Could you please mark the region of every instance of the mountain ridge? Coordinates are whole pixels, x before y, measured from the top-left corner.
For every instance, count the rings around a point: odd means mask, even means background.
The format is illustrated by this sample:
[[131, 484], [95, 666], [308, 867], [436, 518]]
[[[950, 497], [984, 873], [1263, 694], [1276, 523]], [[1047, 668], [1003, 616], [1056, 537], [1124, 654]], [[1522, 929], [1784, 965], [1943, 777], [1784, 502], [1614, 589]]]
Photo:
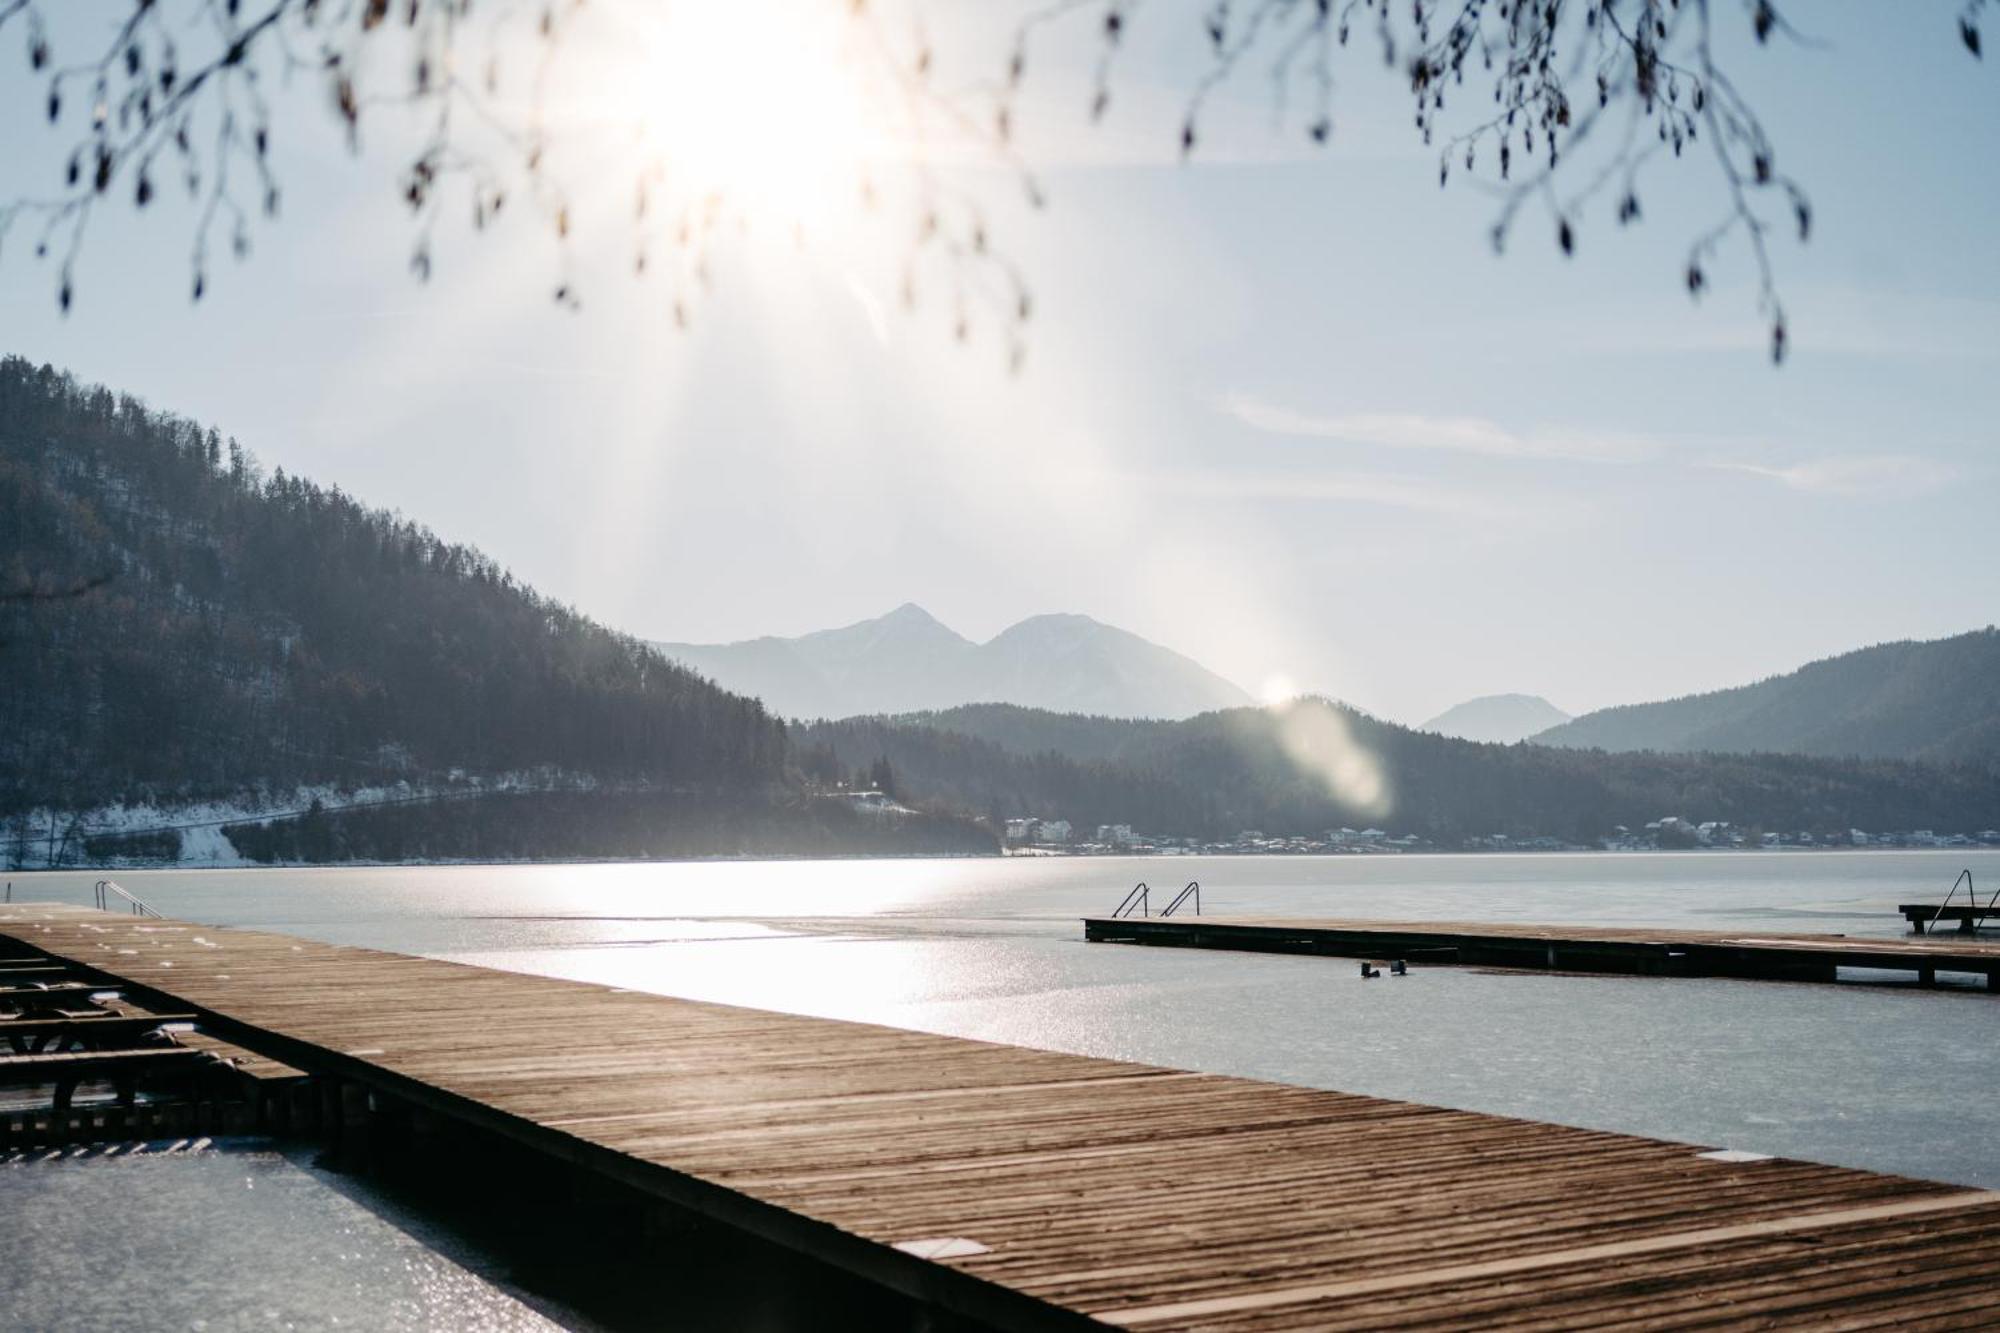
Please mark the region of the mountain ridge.
[[1558, 747], [1681, 753], [1754, 751], [2000, 765], [2000, 630], [1990, 627], [1940, 639], [1891, 641], [1812, 661], [1792, 671], [1728, 689], [1597, 710], [1533, 736], [1534, 743]]
[[653, 642], [661, 653], [734, 691], [760, 699], [775, 713], [796, 718], [826, 718], [930, 711], [975, 703], [1008, 703], [1057, 711], [1127, 717], [1183, 717], [1251, 702], [1248, 693], [1192, 659], [1122, 629], [1076, 613], [1047, 613], [1022, 619], [980, 644], [957, 633], [912, 601], [881, 616], [790, 638], [768, 636], [722, 644]]
[[1548, 746], [1483, 744], [1408, 728], [1325, 699], [1305, 695], [1282, 705], [1218, 710], [1182, 720], [1139, 720], [1057, 714], [1005, 704], [980, 704], [898, 717], [871, 716], [793, 725], [792, 736], [808, 771], [859, 771], [879, 760], [893, 771], [902, 798], [985, 818], [995, 825], [1020, 817], [1069, 819], [1079, 830], [1122, 823], [1147, 834], [1219, 838], [1254, 829], [1273, 836], [1314, 835], [1341, 826], [1411, 832], [1442, 849], [1548, 837], [1587, 846], [1669, 816], [1691, 821], [1720, 820], [1747, 829], [1812, 831], [1821, 840], [1867, 831], [1930, 829], [1968, 836], [1989, 828], [2000, 803], [2000, 770], [1896, 760], [1852, 760], [1781, 754], [1616, 754]]

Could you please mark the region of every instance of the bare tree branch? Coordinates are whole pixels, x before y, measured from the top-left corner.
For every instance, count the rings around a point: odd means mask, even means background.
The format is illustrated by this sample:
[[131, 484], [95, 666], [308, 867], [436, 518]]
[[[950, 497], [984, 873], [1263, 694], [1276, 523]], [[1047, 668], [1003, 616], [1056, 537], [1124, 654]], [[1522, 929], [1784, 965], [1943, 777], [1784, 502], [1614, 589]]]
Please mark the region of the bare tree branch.
[[[1492, 243], [1504, 248], [1525, 205], [1540, 204], [1563, 254], [1574, 253], [1583, 213], [1597, 197], [1617, 187], [1616, 221], [1639, 222], [1641, 177], [1705, 137], [1727, 209], [1691, 242], [1684, 280], [1690, 295], [1701, 296], [1727, 242], [1741, 238], [1751, 254], [1773, 359], [1783, 361], [1789, 337], [1771, 246], [1780, 217], [1801, 242], [1810, 236], [1812, 209], [1803, 184], [1777, 169], [1775, 149], [1754, 108], [1716, 56], [1714, 0], [1212, 0], [1173, 7], [1205, 54], [1206, 66], [1187, 99], [1178, 134], [1183, 157], [1196, 152], [1211, 95], [1260, 52], [1270, 54], [1275, 97], [1282, 115], [1288, 75], [1309, 52], [1316, 99], [1301, 119], [1310, 142], [1324, 145], [1331, 136], [1332, 48], [1346, 48], [1358, 22], [1368, 25], [1384, 64], [1407, 75], [1417, 134], [1426, 145], [1442, 139], [1437, 165], [1441, 186], [1461, 175], [1498, 198]], [[1019, 89], [1030, 43], [1082, 13], [1095, 14], [1100, 51], [1089, 114], [1101, 118], [1111, 98], [1112, 66], [1136, 19], [1136, 0], [1058, 0], [1023, 21], [1011, 55], [1009, 89]], [[1759, 45], [1779, 37], [1807, 47], [1816, 45], [1769, 0], [1739, 0], [1746, 29]], [[1980, 54], [1979, 20], [1988, 0], [1966, 0], [1959, 19], [1960, 38], [1975, 56]], [[1448, 99], [1488, 108], [1447, 133], [1445, 118]], [[1580, 166], [1581, 184], [1564, 193]]]
[[[1158, 9], [1182, 19], [1203, 60], [1174, 129], [1183, 158], [1196, 154], [1214, 95], [1253, 63], [1265, 71], [1275, 115], [1321, 145], [1333, 135], [1334, 63], [1360, 24], [1386, 66], [1406, 78], [1419, 139], [1437, 148], [1440, 184], [1462, 178], [1495, 195], [1494, 246], [1504, 246], [1529, 204], [1546, 214], [1561, 251], [1573, 254], [1585, 213], [1614, 189], [1619, 224], [1640, 221], [1640, 185], [1701, 140], [1726, 207], [1690, 244], [1684, 277], [1690, 295], [1701, 296], [1730, 243], [1741, 241], [1751, 258], [1774, 359], [1783, 360], [1789, 337], [1772, 246], [1781, 231], [1809, 237], [1812, 209], [1802, 184], [1776, 167], [1776, 151], [1755, 109], [1717, 56], [1715, 0], [1154, 0], [1050, 0], [1017, 25], [1001, 79], [942, 91], [920, 23], [907, 39], [866, 0], [843, 0], [861, 34], [870, 80], [893, 97], [917, 149], [909, 164], [914, 200], [901, 288], [906, 305], [941, 289], [955, 336], [968, 339], [978, 318], [999, 325], [1010, 361], [1020, 364], [1032, 302], [1024, 272], [997, 246], [982, 199], [932, 162], [932, 138], [974, 147], [1011, 172], [1036, 206], [1045, 191], [1013, 139], [1032, 51], [1074, 29], [1095, 43], [1088, 118], [1103, 117], [1132, 25]], [[124, 17], [78, 61], [57, 60], [49, 0], [0, 0], [0, 34], [23, 32], [30, 69], [45, 82], [47, 126], [71, 142], [57, 188], [0, 198], [0, 245], [24, 228], [38, 256], [55, 260], [57, 304], [68, 311], [94, 213], [118, 197], [143, 211], [176, 179], [196, 208], [190, 259], [192, 299], [205, 295], [218, 237], [245, 258], [255, 225], [276, 217], [282, 197], [273, 158], [272, 80], [316, 80], [357, 151], [365, 120], [385, 110], [416, 114], [423, 129], [397, 184], [415, 225], [409, 267], [420, 281], [432, 275], [438, 223], [455, 200], [481, 229], [523, 195], [557, 242], [556, 301], [575, 308], [581, 298], [566, 254], [573, 214], [547, 119], [549, 88], [584, 0], [542, 0], [526, 7], [493, 0], [117, 0]], [[680, 255], [671, 309], [683, 325], [711, 279], [710, 250], [722, 232], [725, 203], [705, 192], [674, 193], [676, 164], [659, 155], [634, 169], [633, 270], [644, 275], [661, 249]], [[1735, 0], [1748, 34], [1810, 44], [1771, 0]], [[1977, 58], [1987, 0], [1963, 0], [1957, 19], [1961, 43]], [[518, 94], [501, 67], [525, 60], [531, 67]], [[1481, 109], [1448, 125], [1446, 99]], [[1290, 93], [1303, 77], [1311, 98], [1295, 113]], [[873, 179], [856, 183], [865, 201], [881, 197]]]

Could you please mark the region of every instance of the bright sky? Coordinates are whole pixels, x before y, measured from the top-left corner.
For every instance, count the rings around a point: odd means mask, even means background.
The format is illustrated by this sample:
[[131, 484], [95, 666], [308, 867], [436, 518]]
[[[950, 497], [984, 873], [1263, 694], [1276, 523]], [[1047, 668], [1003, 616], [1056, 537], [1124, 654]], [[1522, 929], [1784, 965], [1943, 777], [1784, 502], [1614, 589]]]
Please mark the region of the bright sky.
[[[974, 638], [1041, 611], [1080, 611], [1188, 653], [1254, 691], [1276, 677], [1412, 722], [1476, 693], [1531, 691], [1571, 711], [1737, 684], [1872, 641], [1950, 634], [2000, 619], [1993, 546], [2000, 503], [2000, 247], [1999, 72], [1958, 46], [1955, 2], [1797, 6], [1826, 49], [1736, 49], [1736, 74], [1816, 205], [1814, 241], [1776, 247], [1796, 351], [1782, 371], [1767, 364], [1746, 252], [1728, 249], [1699, 307], [1679, 290], [1686, 244], [1720, 204], [1705, 170], [1656, 171], [1641, 227], [1619, 230], [1601, 203], [1565, 262], [1545, 218], [1530, 213], [1505, 259], [1487, 247], [1488, 200], [1437, 186], [1435, 158], [1408, 136], [1406, 91], [1360, 50], [1345, 61], [1333, 148], [1316, 155], [1271, 129], [1267, 88], [1254, 69], [1223, 107], [1211, 152], [1177, 166], [1178, 96], [1191, 71], [1136, 41], [1105, 127], [1089, 130], [1074, 70], [1031, 65], [1023, 146], [1046, 170], [1050, 208], [1032, 215], [1005, 172], [959, 168], [952, 177], [991, 202], [994, 237], [1025, 269], [1035, 298], [1024, 371], [1011, 376], [990, 318], [960, 347], [941, 285], [922, 286], [914, 315], [897, 300], [906, 217], [862, 218], [844, 202], [870, 114], [842, 85], [839, 27], [660, 29], [603, 38], [662, 71], [639, 91], [609, 78], [573, 114], [613, 119], [646, 102], [671, 153], [753, 201], [758, 223], [717, 249], [712, 289], [677, 331], [668, 276], [633, 278], [626, 188], [580, 191], [572, 270], [586, 303], [572, 314], [548, 300], [561, 271], [545, 234], [517, 223], [476, 239], [447, 227], [427, 287], [406, 275], [413, 230], [396, 201], [391, 153], [347, 157], [312, 88], [280, 126], [285, 214], [190, 307], [184, 214], [94, 221], [70, 317], [56, 315], [53, 274], [18, 233], [0, 251], [0, 349], [50, 361], [233, 433], [261, 457], [475, 543], [544, 590], [644, 637], [708, 642], [846, 624], [912, 600]], [[31, 126], [38, 101], [9, 33], [0, 36], [0, 112]], [[745, 95], [746, 67], [813, 91], [806, 107]], [[30, 135], [0, 143], [7, 182], [47, 167]], [[1074, 66], [1096, 51], [1089, 23], [1045, 39]], [[958, 33], [999, 70], [1006, 41]], [[925, 9], [948, 35], [969, 7]], [[802, 243], [774, 218], [811, 214]]]

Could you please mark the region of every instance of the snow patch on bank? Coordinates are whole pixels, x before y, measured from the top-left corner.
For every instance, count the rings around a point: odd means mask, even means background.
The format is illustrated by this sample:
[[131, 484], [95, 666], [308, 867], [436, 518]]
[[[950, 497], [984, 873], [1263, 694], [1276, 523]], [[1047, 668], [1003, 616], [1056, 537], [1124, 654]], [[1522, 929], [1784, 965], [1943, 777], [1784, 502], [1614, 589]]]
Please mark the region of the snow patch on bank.
[[[222, 800], [115, 803], [71, 811], [45, 806], [0, 819], [0, 866], [21, 870], [92, 867], [115, 868], [163, 867], [218, 868], [249, 866], [224, 833], [226, 826], [306, 815], [316, 803], [327, 814], [348, 809], [513, 792], [589, 789], [597, 784], [587, 777], [538, 771], [476, 776], [455, 770], [435, 781], [402, 781], [377, 786], [343, 787], [325, 784], [247, 791]], [[168, 859], [155, 855], [93, 854], [85, 843], [105, 839], [124, 840], [168, 831], [179, 835], [179, 855]]]

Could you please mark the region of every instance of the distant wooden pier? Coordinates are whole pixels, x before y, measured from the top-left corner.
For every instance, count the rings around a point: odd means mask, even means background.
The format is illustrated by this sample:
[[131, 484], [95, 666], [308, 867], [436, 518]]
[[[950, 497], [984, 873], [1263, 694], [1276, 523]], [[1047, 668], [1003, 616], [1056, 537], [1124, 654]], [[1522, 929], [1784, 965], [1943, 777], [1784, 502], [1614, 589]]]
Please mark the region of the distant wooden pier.
[[1900, 904], [1897, 909], [1916, 934], [1924, 934], [1942, 924], [1953, 925], [1959, 932], [1969, 934], [1988, 923], [2000, 923], [2000, 907], [1995, 904]]
[[2000, 941], [1937, 938], [1902, 939], [1484, 922], [1392, 922], [1359, 920], [1174, 916], [1085, 918], [1085, 935], [1091, 941], [1279, 953], [1544, 970], [1812, 982], [1836, 982], [1841, 967], [1903, 973], [1925, 986], [1935, 985], [1941, 972], [1983, 977], [1986, 990], [2000, 990]]
[[204, 1038], [231, 1042], [304, 1071], [364, 1115], [412, 1106], [439, 1123], [490, 1130], [575, 1172], [611, 1177], [672, 1205], [896, 1291], [928, 1309], [999, 1329], [1298, 1330], [1338, 1327], [1665, 1326], [1755, 1327], [1821, 1320], [1845, 1328], [1979, 1326], [2000, 1307], [2000, 1192], [1360, 1096], [655, 996], [265, 934], [54, 906], [0, 906], [0, 953], [74, 968], [161, 1012], [191, 1013]]

